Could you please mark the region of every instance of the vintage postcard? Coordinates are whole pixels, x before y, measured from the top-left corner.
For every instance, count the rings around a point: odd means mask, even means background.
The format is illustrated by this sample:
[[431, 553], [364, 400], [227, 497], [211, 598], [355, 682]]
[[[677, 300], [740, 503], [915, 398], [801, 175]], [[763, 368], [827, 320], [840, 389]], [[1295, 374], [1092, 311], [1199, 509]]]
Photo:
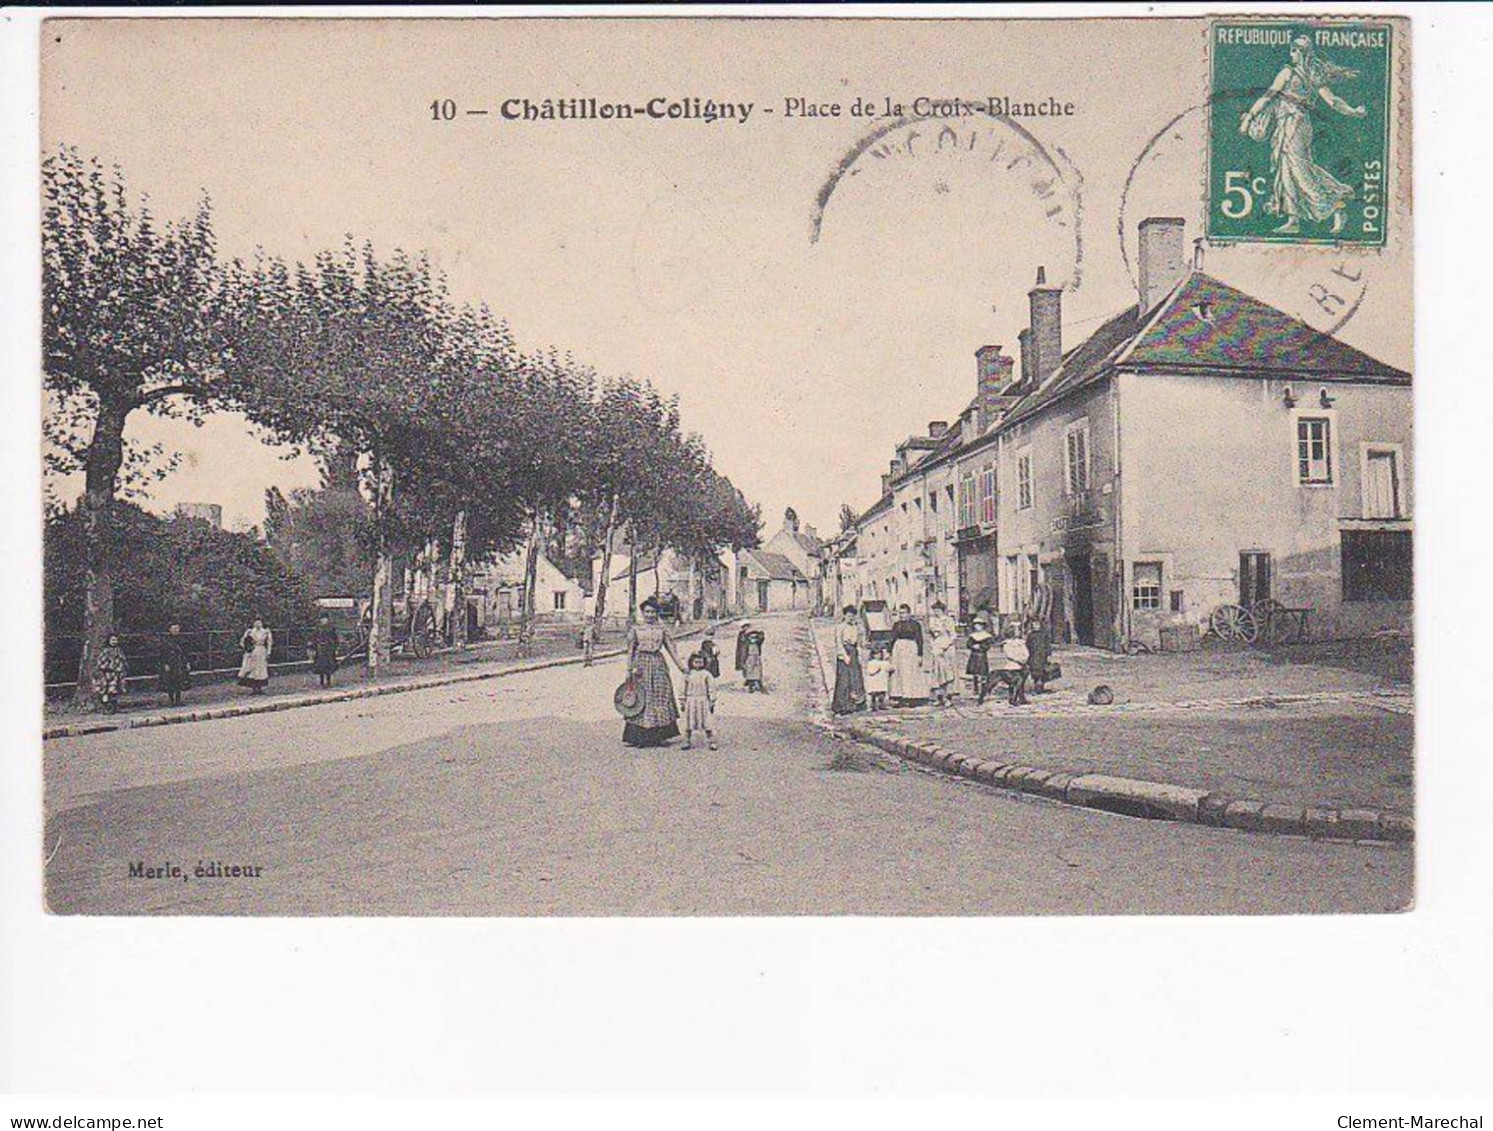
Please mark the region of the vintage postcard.
[[41, 31], [45, 828], [37, 856], [49, 911], [63, 915], [490, 916], [1031, 915], [1397, 912], [1414, 901], [1412, 270], [1410, 20], [1293, 15], [963, 20], [854, 18], [54, 18]]

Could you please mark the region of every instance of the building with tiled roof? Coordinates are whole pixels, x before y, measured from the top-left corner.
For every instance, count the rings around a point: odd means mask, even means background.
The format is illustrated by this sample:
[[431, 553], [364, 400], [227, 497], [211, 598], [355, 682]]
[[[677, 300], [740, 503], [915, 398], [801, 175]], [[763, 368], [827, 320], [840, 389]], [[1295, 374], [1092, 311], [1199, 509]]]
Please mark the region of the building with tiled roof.
[[881, 497], [856, 526], [859, 595], [909, 603], [922, 612], [938, 599], [966, 615], [981, 606], [1015, 616], [1034, 606], [1039, 585], [1058, 638], [1117, 648], [1135, 641], [1158, 647], [1163, 629], [1203, 629], [1220, 605], [1259, 608], [1263, 625], [1279, 606], [1304, 610], [1311, 635], [1350, 635], [1409, 624], [1411, 589], [1411, 376], [1187, 264], [1181, 219], [1151, 219], [1140, 226], [1138, 299], [1066, 351], [1062, 345], [1061, 290], [1039, 279], [1029, 294], [1031, 323], [1021, 336], [1021, 374], [994, 345], [979, 350], [977, 395], [955, 424], [919, 445], [902, 445], [883, 480]]

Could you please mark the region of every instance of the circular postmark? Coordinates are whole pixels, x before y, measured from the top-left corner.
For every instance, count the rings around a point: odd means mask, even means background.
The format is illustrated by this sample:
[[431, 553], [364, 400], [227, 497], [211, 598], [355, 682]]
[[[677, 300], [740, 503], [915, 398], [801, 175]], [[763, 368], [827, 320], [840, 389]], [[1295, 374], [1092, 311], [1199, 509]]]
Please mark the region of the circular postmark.
[[889, 232], [903, 247], [919, 247], [919, 237], [941, 231], [966, 245], [993, 266], [1014, 262], [1041, 262], [1050, 266], [1053, 284], [1077, 291], [1083, 282], [1083, 175], [1060, 147], [1044, 145], [1023, 123], [979, 108], [951, 119], [938, 113], [899, 116], [880, 122], [843, 154], [816, 193], [809, 224], [809, 243], [827, 242], [855, 227], [857, 213], [875, 218], [864, 226]]
[[1123, 184], [1115, 232], [1121, 258], [1132, 285], [1137, 281], [1137, 243], [1139, 221], [1152, 216], [1180, 216], [1187, 220], [1193, 239], [1195, 264], [1208, 271], [1214, 259], [1227, 264], [1228, 281], [1272, 303], [1315, 330], [1330, 337], [1344, 328], [1363, 308], [1386, 249], [1346, 245], [1219, 242], [1207, 238], [1204, 221], [1207, 209], [1206, 157], [1213, 106], [1224, 104], [1226, 110], [1242, 97], [1254, 97], [1259, 91], [1222, 91], [1205, 103], [1186, 108], [1166, 122], [1150, 137], [1129, 168]]

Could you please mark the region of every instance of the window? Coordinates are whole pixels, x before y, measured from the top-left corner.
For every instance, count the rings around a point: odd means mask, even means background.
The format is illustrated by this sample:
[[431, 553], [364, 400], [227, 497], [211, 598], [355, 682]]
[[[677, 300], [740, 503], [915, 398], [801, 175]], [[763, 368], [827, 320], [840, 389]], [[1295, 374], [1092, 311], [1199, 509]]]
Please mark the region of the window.
[[1343, 598], [1345, 602], [1357, 602], [1387, 600], [1411, 600], [1413, 593], [1412, 553], [1412, 533], [1407, 530], [1361, 530], [1341, 532]]
[[958, 489], [958, 520], [960, 528], [966, 528], [976, 525], [976, 507], [975, 496], [976, 492], [975, 477], [974, 472], [965, 472], [960, 479]]
[[1090, 483], [1089, 470], [1089, 439], [1088, 424], [1086, 420], [1070, 426], [1065, 433], [1066, 461], [1066, 488], [1068, 494], [1076, 495], [1087, 491]]
[[980, 477], [979, 506], [979, 519], [982, 524], [990, 525], [996, 523], [996, 471], [994, 465], [987, 465], [981, 470]]
[[1326, 417], [1300, 417], [1297, 421], [1297, 466], [1298, 482], [1304, 484], [1330, 485], [1334, 482], [1331, 452], [1331, 420]]
[[1032, 466], [1030, 450], [1018, 454], [1017, 461], [1018, 501], [1018, 509], [1030, 509], [1033, 503]]
[[566, 591], [553, 591], [553, 607], [554, 611], [564, 611], [566, 608], [566, 600], [567, 596]]
[[1363, 478], [1363, 517], [1370, 519], [1397, 519], [1403, 517], [1400, 502], [1399, 452], [1396, 447], [1368, 447], [1364, 453]]
[[1133, 564], [1132, 608], [1139, 611], [1154, 611], [1161, 609], [1162, 579], [1162, 562], [1137, 562]]

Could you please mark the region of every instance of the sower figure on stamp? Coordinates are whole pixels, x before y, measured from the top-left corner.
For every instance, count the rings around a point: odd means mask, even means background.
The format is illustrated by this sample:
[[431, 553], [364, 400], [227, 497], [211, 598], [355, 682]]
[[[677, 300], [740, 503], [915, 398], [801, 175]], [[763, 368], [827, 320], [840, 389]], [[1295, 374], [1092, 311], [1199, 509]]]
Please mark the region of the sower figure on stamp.
[[1311, 110], [1318, 98], [1338, 113], [1351, 118], [1364, 118], [1366, 107], [1350, 105], [1330, 89], [1329, 82], [1354, 78], [1358, 71], [1320, 59], [1309, 36], [1299, 36], [1292, 41], [1289, 63], [1279, 72], [1269, 89], [1241, 117], [1239, 130], [1257, 142], [1270, 138], [1273, 181], [1271, 198], [1265, 206], [1268, 211], [1286, 218], [1275, 231], [1282, 234], [1299, 233], [1301, 219], [1319, 222], [1330, 218], [1332, 234], [1343, 231], [1346, 205], [1355, 191], [1314, 161]]
[[172, 623], [169, 627], [167, 636], [162, 646], [159, 668], [159, 686], [167, 695], [169, 706], [181, 705], [183, 692], [189, 684], [190, 666], [181, 638], [179, 623]]

